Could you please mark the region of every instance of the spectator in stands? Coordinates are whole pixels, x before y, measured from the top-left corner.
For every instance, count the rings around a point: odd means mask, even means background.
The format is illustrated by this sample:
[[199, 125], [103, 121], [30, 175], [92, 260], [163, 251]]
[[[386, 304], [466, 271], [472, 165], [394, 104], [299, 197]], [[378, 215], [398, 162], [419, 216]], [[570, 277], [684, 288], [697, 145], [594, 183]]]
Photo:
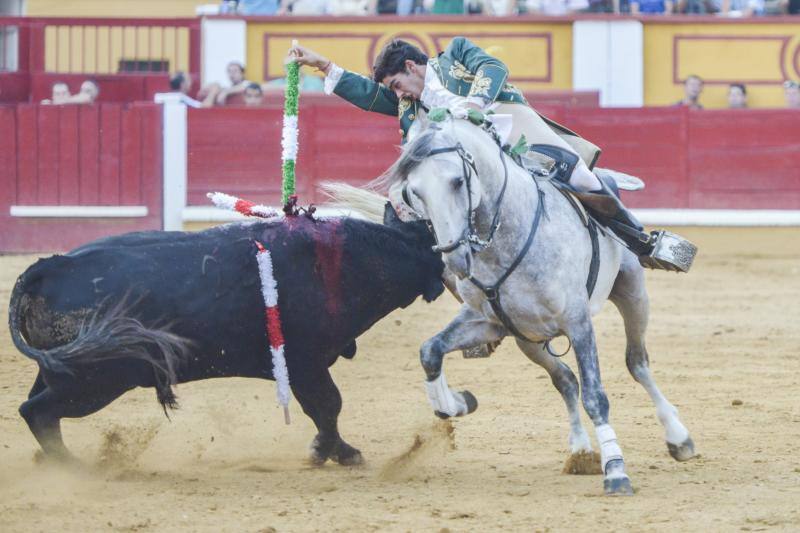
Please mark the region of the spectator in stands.
[[213, 96], [206, 96], [205, 100], [201, 102], [192, 98], [188, 94], [192, 85], [192, 81], [191, 76], [187, 73], [179, 71], [172, 76], [169, 81], [170, 88], [173, 92], [180, 93], [182, 96], [181, 101], [188, 106], [193, 108], [208, 107], [213, 107]]
[[223, 88], [220, 84], [215, 82], [208, 85], [202, 89], [198, 94], [198, 98], [202, 98], [204, 102], [209, 102], [219, 105], [224, 105], [229, 96], [243, 93], [247, 86], [250, 82], [244, 78], [245, 69], [243, 65], [236, 61], [232, 61], [227, 65], [226, 69], [231, 85], [230, 87]]
[[69, 95], [69, 90], [65, 82], [58, 82], [53, 85], [52, 92], [52, 98], [49, 100], [43, 100], [42, 103], [47, 104], [61, 105], [68, 104], [93, 104], [99, 94], [99, 85], [93, 80], [86, 80], [81, 85], [79, 92], [73, 95]]
[[[369, 0], [368, 13], [378, 15], [395, 15], [406, 16], [411, 14], [420, 13], [431, 10], [433, 6], [433, 0], [431, 0], [429, 4], [423, 5], [423, 0]], [[463, 14], [463, 0], [447, 0], [461, 4], [461, 11], [458, 11], [458, 14]]]
[[281, 0], [239, 0], [236, 11], [244, 15], [278, 15], [281, 8]]
[[339, 16], [359, 16], [371, 14], [370, 9], [371, 0], [328, 0], [328, 14]]
[[59, 105], [69, 103], [68, 101], [71, 96], [68, 85], [64, 82], [59, 81], [53, 84], [51, 90], [51, 98], [42, 100], [41, 104], [48, 104]]
[[527, 8], [530, 13], [538, 13], [550, 16], [559, 16], [566, 15], [570, 13], [589, 9], [590, 5], [588, 0], [527, 0]]
[[326, 14], [327, 10], [327, 0], [283, 0], [278, 12], [278, 14], [288, 14], [302, 16], [317, 16]]
[[784, 83], [784, 92], [786, 104], [788, 108], [796, 109], [800, 109], [800, 84], [792, 80], [789, 80]]
[[692, 109], [703, 109], [703, 106], [699, 102], [699, 97], [703, 89], [703, 81], [698, 75], [689, 75], [684, 82], [684, 98], [675, 104], [677, 106], [686, 106]]
[[261, 87], [258, 83], [252, 82], [249, 83], [244, 92], [244, 102], [246, 106], [261, 106], [263, 103], [263, 92]]
[[765, 5], [764, 0], [713, 0], [718, 15], [733, 17], [749, 17], [755, 15], [764, 15]]
[[517, 13], [517, 0], [485, 0], [485, 10], [487, 14], [495, 16], [509, 16]]
[[665, 14], [671, 14], [673, 11], [673, 4], [672, 0], [632, 0], [630, 3], [630, 10], [631, 14], [643, 14], [647, 15], [656, 14], [662, 15]]
[[712, 14], [717, 12], [719, 8], [715, 5], [713, 0], [678, 0], [677, 9], [677, 13], [688, 14]]
[[99, 86], [97, 82], [93, 80], [86, 80], [81, 85], [79, 93], [71, 97], [71, 103], [82, 103], [91, 104], [95, 102], [99, 94]]
[[192, 84], [191, 76], [183, 71], [178, 71], [170, 77], [169, 83], [170, 89], [174, 92], [179, 92], [183, 94], [188, 94]]
[[222, 88], [218, 93], [215, 100], [218, 105], [224, 105], [228, 97], [237, 94], [243, 93], [250, 82], [244, 78], [245, 70], [244, 65], [236, 61], [232, 61], [226, 67], [231, 86], [226, 88]]
[[800, 0], [780, 0], [780, 7], [782, 12], [787, 14], [794, 15], [800, 14]]
[[747, 102], [747, 96], [746, 85], [739, 83], [734, 83], [729, 85], [727, 98], [728, 102], [728, 107], [731, 109], [745, 109], [748, 107]]
[[610, 13], [619, 12], [619, 6], [621, 2], [618, 0], [588, 0], [588, 7], [581, 11], [585, 13]]

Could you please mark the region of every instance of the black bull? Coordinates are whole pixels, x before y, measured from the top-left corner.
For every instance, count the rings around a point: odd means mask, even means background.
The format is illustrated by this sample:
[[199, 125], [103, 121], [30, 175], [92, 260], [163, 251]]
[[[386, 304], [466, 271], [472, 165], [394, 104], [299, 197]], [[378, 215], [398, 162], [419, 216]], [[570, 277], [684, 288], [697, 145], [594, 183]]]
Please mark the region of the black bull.
[[360, 452], [340, 439], [337, 424], [342, 399], [328, 369], [340, 355], [351, 359], [355, 353], [355, 338], [393, 310], [410, 305], [420, 294], [428, 302], [443, 292], [441, 257], [431, 251], [432, 240], [423, 223], [401, 223], [387, 205], [383, 226], [349, 218], [314, 221], [302, 216], [279, 221], [233, 224], [197, 233], [165, 232], [132, 233], [95, 241], [63, 255], [40, 260], [19, 277], [11, 297], [9, 319], [12, 338], [18, 349], [38, 363], [40, 369], [28, 399], [19, 411], [47, 455], [70, 458], [61, 436], [59, 419], [82, 417], [97, 411], [134, 387], [155, 387], [164, 409], [176, 405], [170, 384], [216, 377], [235, 376], [274, 379], [256, 253], [258, 240], [271, 252], [278, 289], [286, 359], [292, 393], [319, 430], [312, 444], [312, 460], [320, 464], [330, 458], [346, 465], [361, 462]]

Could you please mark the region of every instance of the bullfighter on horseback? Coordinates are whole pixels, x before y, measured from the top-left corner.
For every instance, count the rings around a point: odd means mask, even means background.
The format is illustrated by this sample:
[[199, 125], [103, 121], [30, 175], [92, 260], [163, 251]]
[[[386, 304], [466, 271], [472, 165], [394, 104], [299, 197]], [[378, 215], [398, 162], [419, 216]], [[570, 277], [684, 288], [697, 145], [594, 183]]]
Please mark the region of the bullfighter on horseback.
[[[438, 57], [428, 58], [419, 48], [399, 39], [390, 41], [377, 56], [372, 79], [343, 69], [323, 56], [297, 44], [290, 49], [289, 58], [325, 73], [325, 92], [334, 93], [362, 109], [399, 117], [401, 137], [404, 144], [415, 121], [433, 108], [446, 108], [455, 118], [472, 118], [490, 113], [498, 131], [505, 128], [504, 142], [513, 147], [523, 143], [529, 146], [528, 159], [548, 160], [549, 174], [560, 187], [577, 196], [594, 217], [614, 232], [638, 257], [643, 266], [668, 270], [689, 270], [695, 247], [674, 234], [667, 234], [676, 247], [660, 246], [664, 231], [646, 232], [633, 214], [624, 206], [608, 184], [599, 178], [593, 170], [600, 153], [599, 148], [568, 129], [542, 116], [532, 109], [519, 89], [507, 82], [508, 69], [501, 61], [489, 55], [464, 37], [456, 37]], [[390, 196], [397, 207], [399, 191], [390, 191]], [[667, 248], [681, 252], [672, 254]], [[692, 257], [686, 257], [687, 249]]]

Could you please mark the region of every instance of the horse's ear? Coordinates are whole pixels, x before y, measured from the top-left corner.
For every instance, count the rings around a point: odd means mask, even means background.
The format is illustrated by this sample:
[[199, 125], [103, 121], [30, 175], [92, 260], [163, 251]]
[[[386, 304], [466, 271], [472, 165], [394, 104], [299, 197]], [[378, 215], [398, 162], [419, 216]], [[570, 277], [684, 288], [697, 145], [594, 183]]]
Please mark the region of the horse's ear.
[[386, 202], [384, 210], [383, 225], [393, 228], [401, 228], [404, 223], [398, 216], [395, 210], [390, 202]]

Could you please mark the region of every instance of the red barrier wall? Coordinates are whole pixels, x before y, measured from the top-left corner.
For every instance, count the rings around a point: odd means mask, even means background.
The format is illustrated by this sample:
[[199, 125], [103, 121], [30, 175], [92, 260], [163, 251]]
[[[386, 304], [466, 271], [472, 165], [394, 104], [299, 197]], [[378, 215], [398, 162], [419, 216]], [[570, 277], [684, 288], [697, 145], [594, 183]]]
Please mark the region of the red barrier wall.
[[[281, 135], [283, 108], [277, 104], [258, 108], [236, 107], [189, 110], [188, 119], [188, 204], [193, 205], [208, 205], [207, 192], [218, 190], [254, 201], [275, 204], [279, 203], [281, 186]], [[397, 131], [397, 120], [393, 117], [364, 112], [350, 105], [343, 105], [334, 98], [304, 96], [299, 121], [299, 152], [296, 172], [298, 193], [304, 203], [323, 201], [315, 192], [319, 181], [336, 180], [359, 184], [376, 177], [395, 160], [400, 137]]]
[[[161, 108], [155, 104], [72, 106], [41, 106], [33, 104], [22, 104], [15, 106], [0, 106], [0, 123], [12, 133], [0, 143], [0, 251], [26, 251], [68, 249], [91, 239], [127, 231], [161, 228], [162, 213]], [[41, 206], [148, 206], [147, 217], [90, 219], [86, 218], [31, 218], [10, 216], [10, 207], [16, 205]]]
[[[753, 208], [800, 209], [800, 150], [796, 149], [800, 133], [800, 110], [691, 111], [685, 108], [602, 109], [538, 106], [539, 111], [571, 128], [604, 148], [598, 166], [617, 169], [643, 178], [647, 185], [644, 191], [626, 194], [625, 202], [634, 207], [662, 208], [747, 209]], [[261, 109], [238, 108], [190, 111], [189, 120], [189, 204], [207, 205], [205, 192], [218, 189], [261, 202], [278, 203], [280, 187], [280, 134], [283, 110], [277, 105]], [[318, 182], [328, 179], [363, 183], [379, 175], [395, 160], [400, 139], [395, 118], [365, 112], [331, 97], [303, 98], [300, 115], [300, 149], [298, 171], [298, 189], [304, 202], [318, 202], [322, 200], [314, 191]]]

